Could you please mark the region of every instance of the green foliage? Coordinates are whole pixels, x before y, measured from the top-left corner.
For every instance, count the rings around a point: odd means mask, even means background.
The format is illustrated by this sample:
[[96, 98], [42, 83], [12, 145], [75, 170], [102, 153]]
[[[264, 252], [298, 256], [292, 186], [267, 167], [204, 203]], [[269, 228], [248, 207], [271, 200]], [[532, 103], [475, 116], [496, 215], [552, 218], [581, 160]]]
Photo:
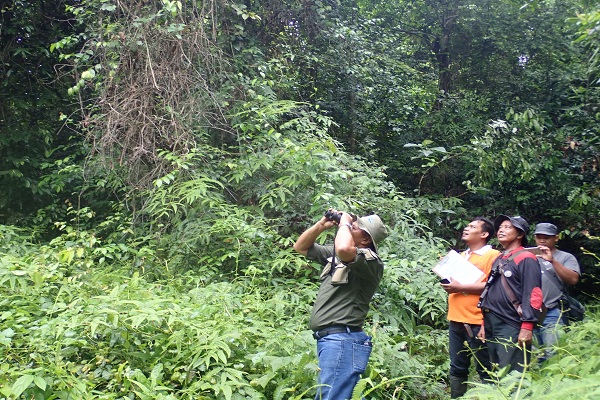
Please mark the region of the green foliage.
[[[1, 225], [0, 290], [0, 355], [5, 361], [0, 369], [1, 394], [6, 397], [115, 399], [125, 397], [153, 399], [304, 399], [313, 396], [317, 366], [313, 340], [305, 327], [308, 314], [317, 286], [307, 278], [259, 280], [249, 276], [226, 280], [213, 278], [220, 272], [200, 263], [195, 270], [181, 273], [164, 265], [161, 276], [156, 274], [161, 262], [145, 245], [98, 240], [88, 232], [72, 230], [66, 225], [61, 236], [48, 245], [33, 244], [27, 231]], [[365, 328], [374, 338], [375, 344], [368, 370], [356, 389], [354, 397], [364, 396], [371, 399], [414, 398], [442, 399], [446, 397], [443, 382], [448, 369], [447, 336], [444, 322], [445, 296], [429, 268], [443, 248], [443, 243], [408, 235], [399, 224], [391, 227], [392, 235], [384, 248], [401, 250], [402, 258], [387, 250], [383, 253], [387, 263], [385, 278]], [[506, 377], [495, 385], [478, 386], [467, 393], [467, 398], [495, 398], [501, 393], [510, 398], [537, 398], [559, 391], [569, 398], [571, 391], [590, 399], [597, 390], [597, 359], [594, 355], [598, 315], [593, 306], [588, 306], [588, 320], [572, 326], [557, 346], [556, 355], [540, 366], [535, 367], [523, 377]], [[108, 261], [98, 262], [106, 254], [113, 254]], [[145, 261], [137, 264], [134, 255]]]
[[[226, 4], [213, 7], [204, 7], [196, 1], [165, 1], [159, 2], [133, 1], [128, 4], [101, 0], [85, 0], [66, 7], [77, 29], [53, 43], [50, 49], [70, 67], [74, 84], [66, 94], [81, 100], [81, 120], [74, 125], [86, 138], [92, 158], [87, 171], [95, 176], [112, 177], [104, 181], [107, 189], [129, 197], [131, 209], [140, 209], [144, 206], [143, 192], [170, 175], [176, 167], [160, 153], [167, 151], [176, 156], [185, 157], [197, 146], [201, 147], [219, 134], [228, 137], [232, 133], [226, 117], [229, 105], [235, 97], [236, 83], [232, 82], [229, 69], [220, 42], [223, 37], [227, 40], [229, 19], [219, 17], [230, 9]], [[253, 13], [238, 15], [234, 13], [239, 20], [255, 18]]]
[[[540, 176], [547, 175], [547, 171], [551, 171], [559, 161], [557, 154], [559, 140], [546, 134], [543, 120], [530, 109], [522, 113], [515, 113], [511, 110], [507, 117], [510, 122], [501, 120], [492, 122], [484, 135], [480, 138], [475, 138], [472, 142], [473, 153], [475, 153], [474, 162], [481, 167], [474, 170], [474, 183], [487, 187], [497, 185], [500, 190], [511, 189], [510, 185], [517, 186], [527, 183]], [[555, 139], [555, 143], [548, 141], [548, 139]]]
[[65, 1], [43, 2], [11, 1], [0, 4], [0, 40], [2, 47], [0, 54], [0, 168], [0, 184], [3, 188], [0, 198], [0, 221], [6, 223], [29, 224], [39, 208], [47, 207], [52, 213], [61, 214], [61, 203], [72, 194], [71, 189], [80, 183], [81, 178], [77, 171], [81, 153], [79, 136], [65, 129], [58, 115], [70, 115], [74, 108], [61, 94], [68, 84], [68, 80], [55, 77], [55, 67], [59, 59], [48, 52], [48, 47], [53, 40], [70, 32], [64, 11]]
[[562, 336], [555, 347], [556, 353], [541, 365], [534, 365], [530, 371], [523, 375], [511, 374], [500, 380], [494, 385], [479, 385], [470, 391], [463, 397], [473, 399], [495, 399], [499, 398], [520, 399], [542, 399], [552, 396], [563, 399], [596, 399], [600, 394], [600, 364], [598, 360], [598, 307], [590, 307], [588, 317], [585, 322], [570, 326], [568, 333]]
[[[378, 212], [390, 227], [390, 237], [380, 246], [387, 270], [365, 327], [377, 341], [367, 374], [357, 387], [354, 398], [445, 398], [443, 382], [448, 370], [445, 327], [446, 296], [429, 268], [452, 246], [455, 234], [473, 214], [519, 211], [533, 220], [558, 219], [574, 241], [589, 228], [584, 245], [595, 271], [597, 260], [598, 160], [597, 13], [592, 2], [537, 1], [525, 4], [504, 1], [481, 4], [422, 1], [293, 2], [288, 0], [235, 2], [82, 0], [34, 3], [16, 0], [1, 7], [2, 55], [0, 167], [0, 220], [35, 225], [29, 230], [0, 224], [0, 392], [5, 398], [192, 399], [305, 399], [313, 396], [317, 366], [305, 320], [316, 291], [316, 269], [290, 249], [295, 236], [331, 206], [360, 214]], [[593, 343], [596, 317], [572, 328], [560, 354], [566, 363], [551, 361], [520, 378], [508, 377], [497, 385], [478, 388], [481, 398], [563, 395], [598, 393], [592, 379], [598, 366], [583, 356], [584, 341]]]
[[[598, 27], [600, 26], [600, 13], [597, 9], [588, 13], [579, 13], [576, 18], [571, 19], [577, 26], [579, 35], [576, 40], [578, 42], [582, 42], [589, 50], [589, 63], [588, 72], [591, 77], [598, 79], [600, 56], [599, 52], [600, 46], [600, 39], [598, 31]], [[600, 83], [597, 79], [594, 83]]]
[[[284, 338], [297, 336], [297, 327], [286, 320], [304, 318], [307, 298], [313, 296], [312, 284], [303, 289], [296, 284], [293, 292], [286, 290], [273, 294], [249, 286], [250, 281], [241, 280], [229, 283], [203, 284], [201, 276], [188, 275], [153, 284], [143, 279], [144, 270], [112, 270], [94, 267], [89, 235], [65, 235], [64, 241], [36, 249], [24, 243], [17, 247], [21, 238], [18, 232], [5, 228], [3, 232], [3, 244], [12, 238], [12, 254], [3, 256], [0, 284], [2, 290], [1, 313], [4, 326], [9, 327], [2, 332], [2, 358], [7, 361], [1, 375], [3, 395], [17, 397], [21, 394], [46, 398], [113, 398], [134, 393], [141, 398], [156, 398], [178, 392], [177, 398], [197, 399], [203, 396], [231, 399], [233, 393], [259, 394], [255, 388], [272, 392], [274, 378], [289, 375], [283, 372], [292, 366], [297, 367], [311, 336], [306, 333], [286, 343]], [[112, 246], [96, 246], [110, 252]], [[127, 257], [118, 257], [125, 264]], [[286, 381], [293, 387], [294, 379]], [[127, 254], [123, 245], [120, 253]]]
[[[566, 217], [567, 212], [562, 205], [566, 202], [570, 192], [578, 184], [576, 177], [568, 169], [562, 168], [562, 155], [565, 138], [559, 136], [554, 132], [549, 132], [549, 121], [530, 109], [520, 113], [510, 110], [505, 120], [491, 121], [484, 133], [472, 135], [469, 145], [458, 145], [447, 149], [430, 140], [426, 140], [419, 144], [408, 143], [405, 147], [418, 149], [416, 158], [422, 163], [423, 173], [421, 182], [432, 169], [445, 168], [454, 159], [459, 159], [469, 172], [462, 175], [464, 187], [472, 193], [471, 198], [478, 204], [477, 197], [483, 197], [485, 208], [474, 213], [486, 215], [491, 210], [498, 210], [502, 212], [522, 213], [533, 221], [549, 216], [556, 218]], [[554, 207], [547, 202], [547, 192], [553, 193], [553, 199], [559, 207]]]
[[[166, 279], [156, 279], [156, 274], [141, 266], [132, 270], [129, 253], [134, 249], [124, 244], [102, 243], [86, 232], [75, 232], [65, 227], [65, 234], [50, 244], [41, 246], [30, 243], [23, 232], [3, 226], [2, 238], [7, 250], [0, 263], [0, 314], [5, 327], [0, 336], [0, 353], [5, 362], [0, 374], [3, 395], [8, 397], [29, 396], [43, 398], [66, 398], [70, 397], [107, 399], [134, 396], [141, 398], [178, 398], [185, 399], [212, 398], [233, 399], [250, 397], [270, 399], [303, 398], [313, 385], [316, 369], [312, 338], [305, 328], [306, 316], [315, 294], [315, 285], [304, 279], [275, 280], [266, 288], [249, 277], [226, 282], [213, 281], [211, 267], [198, 265], [195, 271], [182, 274], [162, 271]], [[373, 331], [380, 348], [375, 356], [369, 382], [385, 381], [399, 372], [406, 374], [414, 367], [426, 374], [427, 365], [423, 361], [411, 359], [421, 353], [416, 343], [423, 340], [423, 348], [439, 348], [442, 339], [426, 345], [427, 333], [412, 332], [413, 353], [407, 351], [397, 328], [377, 328], [373, 324]], [[97, 258], [107, 253], [114, 253], [110, 263], [97, 263]], [[404, 362], [388, 364], [391, 356]], [[397, 390], [386, 384], [379, 391]], [[405, 390], [417, 390], [417, 386], [410, 384]], [[146, 252], [146, 264], [153, 254]]]

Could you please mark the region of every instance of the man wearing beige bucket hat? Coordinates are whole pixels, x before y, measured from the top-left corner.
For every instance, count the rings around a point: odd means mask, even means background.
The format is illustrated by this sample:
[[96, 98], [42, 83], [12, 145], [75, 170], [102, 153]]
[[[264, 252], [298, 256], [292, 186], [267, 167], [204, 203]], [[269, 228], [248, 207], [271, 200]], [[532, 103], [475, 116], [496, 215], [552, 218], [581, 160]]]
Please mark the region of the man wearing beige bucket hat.
[[[369, 215], [359, 218], [354, 218], [348, 213], [329, 210], [318, 222], [301, 234], [294, 246], [295, 250], [309, 259], [317, 262], [324, 267], [320, 276], [321, 283], [310, 318], [309, 327], [313, 332], [313, 336], [317, 341], [317, 350], [319, 365], [319, 375], [316, 399], [323, 400], [335, 400], [350, 399], [354, 388], [366, 368], [372, 349], [372, 338], [363, 331], [363, 324], [367, 315], [372, 297], [377, 289], [383, 274], [384, 265], [379, 256], [377, 245], [388, 236], [385, 226], [378, 215]], [[333, 245], [324, 246], [314, 242], [322, 232], [338, 226]]]

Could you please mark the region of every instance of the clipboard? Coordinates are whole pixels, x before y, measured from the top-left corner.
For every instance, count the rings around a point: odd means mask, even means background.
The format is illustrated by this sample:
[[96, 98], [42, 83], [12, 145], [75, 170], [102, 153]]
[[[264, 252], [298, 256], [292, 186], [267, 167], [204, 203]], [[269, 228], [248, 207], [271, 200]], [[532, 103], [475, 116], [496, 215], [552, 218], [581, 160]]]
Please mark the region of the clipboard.
[[484, 274], [481, 270], [467, 260], [454, 250], [450, 250], [450, 252], [439, 261], [432, 269], [435, 273], [443, 279], [455, 280], [462, 284], [470, 284], [478, 282]]

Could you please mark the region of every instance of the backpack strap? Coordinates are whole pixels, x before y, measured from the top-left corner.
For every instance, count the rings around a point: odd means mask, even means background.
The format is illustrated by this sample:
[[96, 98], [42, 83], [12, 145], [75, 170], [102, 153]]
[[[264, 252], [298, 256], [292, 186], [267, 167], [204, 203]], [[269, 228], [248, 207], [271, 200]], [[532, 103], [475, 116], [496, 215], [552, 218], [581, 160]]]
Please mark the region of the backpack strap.
[[508, 296], [511, 303], [519, 315], [522, 313], [521, 308], [521, 304], [516, 297], [513, 290], [512, 290], [508, 284], [506, 279], [503, 273], [500, 274], [500, 275], [503, 288]]
[[507, 263], [505, 264], [508, 264], [508, 262], [512, 261], [520, 254], [527, 251], [528, 250], [522, 249], [514, 253], [509, 257], [507, 259]]

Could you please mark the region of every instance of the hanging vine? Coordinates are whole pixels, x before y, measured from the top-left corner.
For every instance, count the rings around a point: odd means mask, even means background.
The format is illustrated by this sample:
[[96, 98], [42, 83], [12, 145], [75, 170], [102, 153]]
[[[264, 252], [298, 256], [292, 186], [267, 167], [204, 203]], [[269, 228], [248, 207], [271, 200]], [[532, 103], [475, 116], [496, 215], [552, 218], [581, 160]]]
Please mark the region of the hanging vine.
[[[54, 44], [51, 50], [60, 49], [78, 83], [68, 91], [79, 99], [82, 114], [80, 124], [91, 146], [90, 155], [101, 160], [105, 168], [121, 170], [126, 184], [133, 189], [148, 188], [155, 179], [167, 173], [171, 165], [158, 155], [160, 150], [167, 150], [176, 154], [186, 154], [198, 140], [215, 131], [230, 132], [224, 110], [228, 104], [220, 93], [229, 82], [228, 64], [221, 48], [218, 13], [230, 8], [226, 1], [218, 0], [180, 2], [165, 0], [154, 2], [144, 0], [124, 1], [88, 0], [69, 8], [78, 24], [84, 28], [82, 34], [65, 38]], [[75, 45], [80, 46], [73, 54], [63, 51]]]

